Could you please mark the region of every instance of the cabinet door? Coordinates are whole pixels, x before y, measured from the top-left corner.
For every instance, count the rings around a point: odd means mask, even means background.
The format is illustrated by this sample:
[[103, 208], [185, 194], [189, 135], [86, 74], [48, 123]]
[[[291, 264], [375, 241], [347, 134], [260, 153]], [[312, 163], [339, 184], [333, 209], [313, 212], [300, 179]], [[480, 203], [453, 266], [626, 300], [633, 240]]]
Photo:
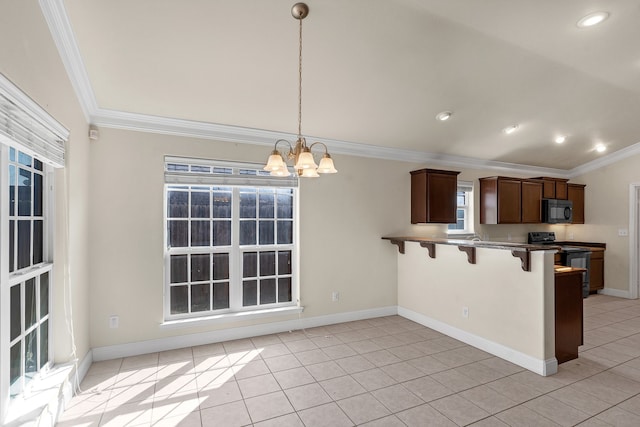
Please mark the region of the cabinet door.
[[585, 224], [585, 216], [584, 205], [585, 199], [584, 195], [585, 191], [585, 186], [576, 184], [568, 184], [568, 200], [571, 200], [573, 203], [573, 216], [572, 223], [577, 224]]
[[498, 195], [498, 223], [521, 223], [521, 180], [501, 179], [498, 182], [498, 187], [497, 191]]
[[568, 196], [568, 185], [566, 182], [560, 181], [556, 181], [555, 186], [556, 187], [555, 191], [556, 195], [555, 198], [558, 199], [567, 200]]
[[553, 180], [545, 179], [543, 182], [543, 197], [546, 198], [552, 199], [556, 198], [556, 188], [555, 181]]
[[427, 222], [427, 173], [411, 173], [411, 223], [414, 224]]
[[427, 221], [431, 223], [456, 223], [457, 199], [457, 175], [430, 173], [427, 178], [428, 198], [428, 216]]
[[522, 223], [541, 223], [541, 204], [543, 189], [543, 182], [527, 181], [525, 179], [522, 183]]
[[604, 288], [604, 251], [593, 251], [591, 256], [589, 273], [590, 277], [590, 291], [596, 291]]

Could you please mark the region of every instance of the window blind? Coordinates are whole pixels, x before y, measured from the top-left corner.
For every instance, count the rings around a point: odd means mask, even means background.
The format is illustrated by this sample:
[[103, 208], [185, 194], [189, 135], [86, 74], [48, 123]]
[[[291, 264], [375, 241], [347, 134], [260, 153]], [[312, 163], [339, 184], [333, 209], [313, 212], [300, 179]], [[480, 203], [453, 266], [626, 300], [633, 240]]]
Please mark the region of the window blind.
[[469, 181], [460, 181], [460, 179], [457, 183], [457, 191], [473, 192], [473, 182]]
[[45, 111], [4, 77], [0, 74], [0, 141], [32, 155], [42, 161], [55, 167], [65, 167], [65, 142], [68, 137], [68, 131], [57, 122]]
[[258, 164], [227, 161], [165, 156], [165, 183], [170, 184], [199, 185], [243, 186], [288, 187], [298, 187], [298, 177], [293, 173], [288, 177], [274, 177], [262, 169], [263, 165]]

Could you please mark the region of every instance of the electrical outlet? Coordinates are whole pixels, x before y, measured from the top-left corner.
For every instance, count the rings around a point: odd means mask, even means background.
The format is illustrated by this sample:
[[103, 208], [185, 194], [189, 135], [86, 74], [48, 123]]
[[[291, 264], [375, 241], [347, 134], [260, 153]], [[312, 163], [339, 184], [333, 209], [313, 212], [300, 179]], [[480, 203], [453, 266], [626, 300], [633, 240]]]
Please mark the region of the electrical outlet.
[[467, 307], [463, 307], [462, 310], [462, 317], [464, 318], [468, 318], [469, 316], [469, 308]]
[[115, 315], [113, 315], [109, 317], [109, 327], [113, 329], [118, 328], [119, 326], [119, 316]]
[[570, 240], [574, 240], [574, 233], [570, 232], [567, 235], [567, 239]]
[[619, 229], [618, 232], [618, 236], [625, 237], [623, 236], [628, 236], [629, 232], [628, 233], [628, 229]]
[[335, 291], [333, 291], [331, 295], [331, 298], [333, 302], [339, 301], [339, 296], [340, 298], [339, 292]]

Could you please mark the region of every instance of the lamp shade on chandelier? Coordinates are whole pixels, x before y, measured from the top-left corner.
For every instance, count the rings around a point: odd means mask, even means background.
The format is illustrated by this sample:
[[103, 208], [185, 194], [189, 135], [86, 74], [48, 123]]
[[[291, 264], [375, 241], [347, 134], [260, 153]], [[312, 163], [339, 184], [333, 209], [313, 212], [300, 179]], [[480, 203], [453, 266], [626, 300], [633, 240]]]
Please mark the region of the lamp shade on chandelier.
[[[291, 12], [294, 18], [299, 20], [299, 54], [298, 69], [299, 73], [298, 92], [298, 131], [296, 143], [293, 146], [289, 141], [282, 139], [276, 140], [274, 148], [269, 157], [267, 163], [263, 169], [269, 172], [273, 176], [280, 176], [285, 177], [291, 174], [287, 161], [292, 161], [294, 170], [301, 177], [319, 177], [319, 174], [332, 174], [337, 172], [332, 159], [325, 144], [321, 142], [315, 142], [308, 146], [301, 132], [302, 114], [302, 20], [309, 14], [309, 7], [304, 3], [296, 3], [292, 8]], [[317, 165], [315, 161], [312, 150], [316, 146], [322, 146], [325, 150], [322, 158]], [[288, 150], [285, 158], [278, 148], [279, 143], [288, 145]]]

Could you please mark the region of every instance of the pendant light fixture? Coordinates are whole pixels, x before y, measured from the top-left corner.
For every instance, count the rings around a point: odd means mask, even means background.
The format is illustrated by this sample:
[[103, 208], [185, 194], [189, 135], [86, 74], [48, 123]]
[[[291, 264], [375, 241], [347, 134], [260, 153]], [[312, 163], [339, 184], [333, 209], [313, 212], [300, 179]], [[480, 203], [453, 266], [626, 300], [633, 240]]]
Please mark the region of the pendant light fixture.
[[[293, 161], [296, 172], [300, 177], [317, 177], [321, 174], [326, 174], [337, 173], [327, 147], [323, 142], [315, 142], [308, 146], [301, 132], [302, 112], [302, 20], [309, 14], [309, 7], [304, 3], [296, 3], [292, 8], [291, 12], [294, 18], [299, 20], [299, 50], [298, 73], [299, 80], [298, 89], [298, 131], [296, 144], [292, 145], [289, 141], [282, 139], [277, 140], [265, 167], [263, 169], [270, 172], [272, 176], [289, 176], [290, 172], [287, 164], [287, 160]], [[321, 145], [324, 149], [324, 153], [319, 165], [316, 164], [313, 155], [312, 150], [315, 145]], [[286, 160], [278, 149], [280, 143], [287, 144], [289, 149], [286, 155]]]

